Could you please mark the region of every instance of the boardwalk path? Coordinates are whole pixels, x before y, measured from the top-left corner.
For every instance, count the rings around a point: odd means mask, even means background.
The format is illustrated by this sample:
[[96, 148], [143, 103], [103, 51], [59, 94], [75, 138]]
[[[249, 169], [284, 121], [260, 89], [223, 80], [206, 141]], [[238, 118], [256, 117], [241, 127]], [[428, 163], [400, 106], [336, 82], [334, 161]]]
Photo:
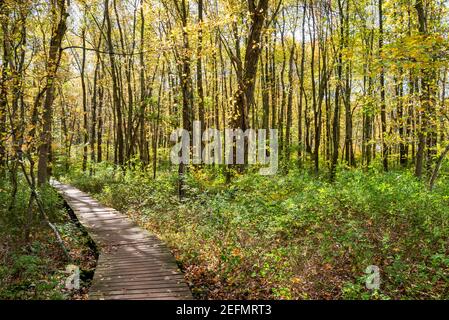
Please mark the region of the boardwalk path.
[[100, 253], [92, 284], [89, 293], [89, 299], [184, 299], [192, 299], [192, 295], [184, 280], [183, 274], [179, 270], [173, 257], [166, 246], [153, 235], [137, 226], [124, 215], [114, 209], [105, 207], [81, 191], [73, 187], [53, 181], [53, 185], [60, 193], [74, 212], [78, 219], [87, 230], [99, 249]]

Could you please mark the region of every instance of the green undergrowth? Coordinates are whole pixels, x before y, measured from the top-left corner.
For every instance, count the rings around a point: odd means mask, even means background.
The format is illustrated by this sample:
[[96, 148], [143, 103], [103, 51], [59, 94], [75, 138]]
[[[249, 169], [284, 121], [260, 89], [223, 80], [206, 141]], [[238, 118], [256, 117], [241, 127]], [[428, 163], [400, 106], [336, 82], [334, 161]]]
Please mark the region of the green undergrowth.
[[[183, 267], [195, 295], [200, 298], [224, 299], [228, 298], [245, 299], [263, 298], [288, 299], [449, 299], [449, 185], [443, 176], [433, 192], [429, 192], [424, 184], [406, 171], [384, 172], [355, 170], [339, 170], [335, 183], [329, 183], [326, 177], [318, 177], [302, 171], [292, 171], [288, 174], [265, 177], [252, 173], [235, 177], [228, 186], [219, 171], [206, 168], [191, 170], [186, 179], [186, 200], [180, 201], [176, 194], [176, 170], [160, 172], [155, 180], [140, 171], [122, 172], [102, 163], [92, 177], [75, 170], [63, 179], [92, 194], [104, 203], [130, 215], [144, 227], [160, 236], [172, 248]], [[370, 264], [380, 267], [381, 289], [373, 291], [366, 289], [365, 283], [367, 276], [364, 271]]]
[[[39, 197], [42, 201], [44, 209], [50, 220], [57, 228], [71, 257], [71, 263], [67, 260], [52, 231], [43, 220], [35, 204], [28, 210], [30, 192], [25, 180], [19, 176], [16, 200], [12, 202], [12, 192], [10, 179], [0, 179], [0, 299], [29, 300], [47, 300], [84, 299], [96, 263], [95, 252], [88, 244], [89, 240], [70, 218], [62, 200], [55, 191], [49, 185], [39, 190]], [[81, 288], [77, 290], [65, 290], [65, 281], [69, 275], [66, 271], [66, 267], [69, 263], [78, 266], [81, 271]], [[25, 239], [25, 230], [28, 225], [29, 239]]]

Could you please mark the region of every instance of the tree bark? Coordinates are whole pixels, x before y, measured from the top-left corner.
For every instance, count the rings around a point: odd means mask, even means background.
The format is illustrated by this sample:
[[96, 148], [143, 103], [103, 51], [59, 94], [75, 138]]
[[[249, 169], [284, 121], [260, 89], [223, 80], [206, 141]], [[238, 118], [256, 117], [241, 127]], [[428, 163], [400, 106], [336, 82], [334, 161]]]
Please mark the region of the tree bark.
[[[388, 145], [386, 142], [386, 133], [387, 129], [386, 116], [385, 78], [384, 65], [382, 65], [380, 74], [380, 91], [381, 123], [381, 137], [383, 146], [382, 149], [382, 160], [384, 171], [388, 171], [388, 156], [389, 152]], [[379, 12], [379, 57], [381, 60], [381, 65], [382, 63], [383, 39], [383, 0], [379, 0], [378, 8]]]
[[49, 51], [47, 68], [46, 89], [46, 94], [44, 104], [42, 131], [40, 136], [41, 142], [39, 149], [38, 170], [38, 185], [42, 185], [48, 182], [48, 178], [51, 173], [49, 162], [49, 157], [51, 149], [52, 135], [53, 102], [54, 100], [55, 82], [62, 52], [61, 49], [62, 40], [67, 28], [66, 23], [68, 15], [65, 0], [57, 0], [52, 8], [55, 21], [55, 25], [53, 28]]
[[111, 67], [112, 87], [113, 103], [114, 109], [116, 116], [116, 138], [117, 156], [115, 160], [116, 164], [123, 166], [124, 162], [124, 150], [123, 129], [123, 125], [122, 108], [118, 91], [119, 89], [118, 84], [116, 63], [114, 53], [114, 48], [112, 40], [112, 26], [110, 18], [109, 9], [109, 0], [105, 0], [105, 5], [104, 5], [106, 24], [107, 28], [106, 32], [109, 55]]

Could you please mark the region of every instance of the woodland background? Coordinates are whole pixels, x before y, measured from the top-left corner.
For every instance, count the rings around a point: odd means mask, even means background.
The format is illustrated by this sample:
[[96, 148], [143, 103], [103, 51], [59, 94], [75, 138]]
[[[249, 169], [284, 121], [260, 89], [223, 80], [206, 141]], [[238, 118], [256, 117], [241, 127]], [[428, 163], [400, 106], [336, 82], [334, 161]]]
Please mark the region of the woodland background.
[[[82, 298], [61, 291], [61, 272], [67, 260], [59, 245], [64, 242], [70, 256], [90, 270], [93, 264], [85, 259], [93, 254], [70, 222], [62, 203], [48, 183], [50, 176], [71, 183], [130, 215], [169, 244], [182, 266], [197, 298], [235, 298], [332, 299], [359, 298], [388, 299], [411, 298], [448, 298], [449, 283], [448, 168], [445, 156], [449, 152], [448, 133], [449, 2], [444, 0], [190, 0], [76, 0], [24, 1], [4, 0], [0, 2], [1, 31], [0, 126], [0, 298]], [[174, 166], [169, 163], [170, 133], [179, 127], [191, 131], [193, 120], [199, 120], [204, 128], [279, 129], [280, 169], [275, 177], [258, 177], [257, 167], [186, 165]], [[369, 265], [378, 265], [382, 273], [382, 289], [372, 292], [364, 288], [364, 269]]]

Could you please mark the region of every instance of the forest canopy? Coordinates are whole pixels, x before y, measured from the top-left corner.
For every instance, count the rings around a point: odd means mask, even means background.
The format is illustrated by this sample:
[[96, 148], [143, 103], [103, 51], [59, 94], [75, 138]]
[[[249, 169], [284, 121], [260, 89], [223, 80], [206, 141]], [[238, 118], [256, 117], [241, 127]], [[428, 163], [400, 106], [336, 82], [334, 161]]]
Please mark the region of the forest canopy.
[[[323, 281], [335, 285], [335, 292], [304, 283], [304, 290], [296, 288], [304, 280], [299, 280], [291, 265], [271, 284], [267, 283], [271, 268], [257, 265], [258, 274], [243, 270], [242, 279], [235, 275], [256, 260], [253, 241], [264, 232], [297, 253], [319, 245], [312, 240], [305, 246], [303, 229], [330, 240], [320, 254], [330, 258], [332, 249], [345, 251], [335, 268], [342, 270], [347, 259], [359, 274], [372, 258], [388, 269], [398, 249], [418, 264], [444, 252], [431, 246], [448, 236], [445, 214], [449, 125], [449, 2], [445, 0], [11, 0], [0, 1], [0, 185], [3, 234], [12, 234], [11, 225], [23, 243], [29, 243], [37, 220], [43, 219], [61, 242], [47, 201], [51, 176], [67, 181], [102, 198], [106, 202], [132, 214], [148, 212], [150, 228], [172, 244], [179, 240], [174, 224], [184, 231], [180, 257], [190, 266], [207, 259], [221, 277], [236, 277], [224, 292], [213, 292], [208, 297], [278, 297], [283, 298], [350, 297], [363, 295], [358, 285], [344, 286], [345, 280], [356, 282], [354, 275], [332, 276], [329, 268]], [[202, 129], [277, 129], [279, 169], [275, 177], [258, 177], [253, 165], [170, 163], [171, 133], [179, 128], [193, 133], [195, 120]], [[442, 296], [447, 285], [433, 283], [436, 289], [392, 289], [400, 281], [389, 274], [387, 297]], [[380, 238], [366, 236], [386, 232], [386, 220], [417, 241], [381, 249], [382, 244], [401, 240], [394, 230]], [[330, 226], [336, 223], [365, 235], [344, 234], [342, 244], [317, 224]], [[275, 257], [261, 255], [278, 269], [288, 254], [276, 245], [267, 245]], [[411, 249], [417, 243], [421, 226], [428, 233], [425, 257]], [[372, 253], [365, 256], [362, 249], [349, 243], [357, 237], [372, 241]], [[426, 208], [417, 206], [416, 200], [432, 201], [435, 215], [425, 219]], [[212, 262], [225, 254], [213, 251], [227, 251], [226, 271]], [[244, 221], [240, 233], [224, 232], [238, 221]], [[193, 242], [198, 238], [211, 245], [207, 254]], [[248, 282], [256, 287], [254, 295], [241, 289]], [[417, 209], [415, 221], [400, 208]], [[133, 197], [137, 193], [152, 205], [151, 209]], [[251, 214], [263, 214], [269, 215], [260, 220], [266, 231]], [[216, 220], [205, 216], [209, 209], [220, 216]], [[202, 213], [193, 218], [188, 215], [189, 210]], [[226, 203], [235, 216], [226, 216]], [[154, 214], [157, 207], [167, 216]], [[325, 259], [320, 268], [333, 264]], [[191, 231], [203, 222], [201, 231]], [[252, 180], [260, 189], [249, 185]], [[322, 195], [315, 199], [310, 193]], [[361, 261], [351, 255], [358, 253]], [[211, 276], [201, 269], [205, 278]]]

